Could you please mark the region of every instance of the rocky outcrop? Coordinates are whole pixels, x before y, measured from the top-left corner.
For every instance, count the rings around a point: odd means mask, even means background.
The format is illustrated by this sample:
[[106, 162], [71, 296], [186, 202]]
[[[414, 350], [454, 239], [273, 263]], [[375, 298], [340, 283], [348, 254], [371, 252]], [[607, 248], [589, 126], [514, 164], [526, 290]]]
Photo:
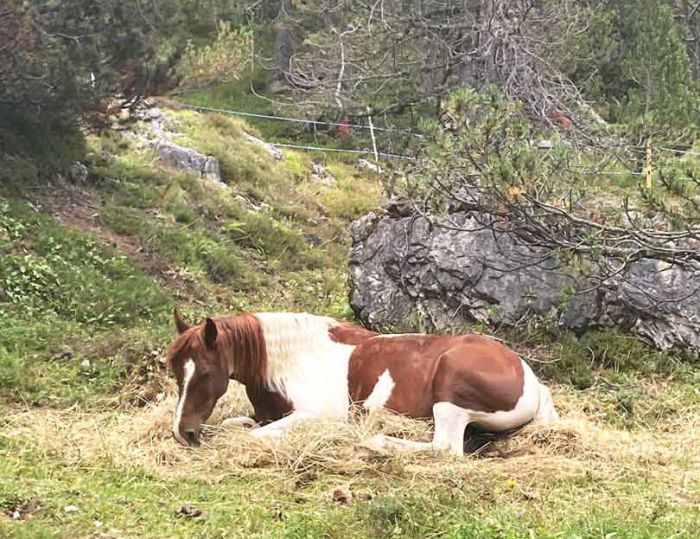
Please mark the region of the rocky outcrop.
[[283, 152], [276, 147], [271, 144], [266, 143], [262, 140], [247, 133], [244, 133], [243, 136], [247, 141], [253, 144], [257, 145], [261, 147], [267, 151], [268, 155], [278, 161], [283, 160], [284, 156]]
[[337, 185], [337, 179], [328, 172], [324, 166], [318, 163], [312, 163], [312, 169], [310, 177], [310, 182], [326, 186], [332, 187]]
[[221, 178], [219, 162], [216, 158], [202, 154], [193, 149], [178, 145], [168, 140], [160, 139], [152, 142], [152, 147], [162, 160], [174, 168], [193, 172], [203, 177], [212, 179], [221, 183]]
[[626, 272], [599, 286], [570, 269], [563, 267], [551, 253], [524, 243], [508, 233], [497, 234], [485, 227], [470, 212], [458, 212], [445, 217], [429, 219], [419, 214], [404, 211], [382, 216], [371, 214], [356, 221], [351, 228], [353, 243], [350, 260], [351, 304], [358, 316], [371, 327], [407, 330], [443, 330], [465, 329], [477, 321], [493, 325], [512, 326], [533, 315], [545, 317], [565, 327], [578, 331], [599, 327], [617, 327], [635, 333], [663, 349], [679, 346], [700, 348], [700, 269], [682, 269], [657, 260], [646, 259], [632, 264]]

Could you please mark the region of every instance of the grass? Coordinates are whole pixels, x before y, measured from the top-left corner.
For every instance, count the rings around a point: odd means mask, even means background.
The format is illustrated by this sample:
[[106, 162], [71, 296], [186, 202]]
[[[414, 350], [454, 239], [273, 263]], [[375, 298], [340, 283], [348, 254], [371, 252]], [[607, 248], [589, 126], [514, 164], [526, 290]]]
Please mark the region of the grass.
[[[381, 413], [346, 424], [312, 423], [294, 431], [285, 444], [264, 444], [239, 431], [220, 428], [221, 418], [247, 411], [247, 400], [236, 385], [211, 418], [202, 450], [186, 451], [174, 443], [169, 432], [175, 388], [159, 359], [173, 335], [170, 308], [177, 303], [191, 319], [245, 309], [302, 310], [348, 318], [346, 267], [349, 222], [378, 206], [382, 194], [376, 178], [361, 174], [346, 160], [289, 151], [280, 163], [244, 139], [243, 133], [265, 136], [246, 123], [226, 117], [171, 111], [183, 143], [218, 157], [228, 189], [161, 165], [149, 151], [140, 150], [126, 137], [114, 132], [88, 136], [89, 185], [43, 184], [37, 168], [24, 158], [13, 158], [0, 189], [0, 538], [49, 537], [273, 537], [618, 538], [695, 537], [700, 505], [699, 469], [700, 372], [691, 358], [659, 353], [622, 334], [606, 331], [581, 336], [536, 329], [506, 336], [554, 386], [554, 400], [564, 417], [549, 428], [533, 427], [480, 455], [458, 460], [440, 455], [395, 455], [371, 450], [365, 442], [377, 431], [424, 440], [430, 436], [430, 424]], [[337, 182], [332, 186], [316, 184], [311, 177], [312, 163], [322, 163]], [[200, 516], [177, 514], [186, 505], [204, 513]]]

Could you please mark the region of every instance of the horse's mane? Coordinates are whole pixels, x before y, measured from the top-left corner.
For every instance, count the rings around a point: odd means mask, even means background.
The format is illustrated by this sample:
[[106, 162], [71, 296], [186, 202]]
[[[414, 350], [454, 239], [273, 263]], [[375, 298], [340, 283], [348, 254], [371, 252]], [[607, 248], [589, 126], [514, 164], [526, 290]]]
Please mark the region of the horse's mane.
[[244, 313], [236, 316], [220, 318], [216, 319], [219, 335], [218, 346], [220, 355], [234, 365], [233, 377], [245, 385], [262, 385], [267, 378], [267, 353], [265, 339], [260, 321], [252, 313]]
[[[255, 316], [249, 313], [234, 316], [213, 318], [216, 325], [218, 335], [217, 344], [218, 357], [226, 368], [232, 364], [233, 368], [232, 376], [239, 381], [247, 385], [262, 385], [266, 379], [267, 373], [267, 354], [264, 336], [260, 322]], [[201, 324], [191, 327], [178, 336], [169, 349], [167, 356], [167, 364], [172, 370], [174, 359], [187, 352], [193, 354], [199, 349], [203, 350], [205, 346]]]

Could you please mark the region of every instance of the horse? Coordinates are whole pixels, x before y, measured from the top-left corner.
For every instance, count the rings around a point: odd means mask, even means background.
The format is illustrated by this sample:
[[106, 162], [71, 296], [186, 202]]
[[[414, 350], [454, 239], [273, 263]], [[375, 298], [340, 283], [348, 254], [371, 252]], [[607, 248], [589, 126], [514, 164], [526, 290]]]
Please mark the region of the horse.
[[252, 436], [263, 438], [280, 436], [303, 420], [318, 418], [346, 421], [353, 406], [369, 411], [382, 407], [412, 418], [434, 418], [434, 435], [430, 443], [379, 435], [370, 442], [376, 447], [413, 450], [448, 451], [456, 455], [463, 455], [466, 426], [496, 433], [517, 429], [533, 421], [548, 421], [558, 417], [549, 390], [537, 378], [528, 364], [502, 342], [480, 334], [381, 334], [352, 323], [304, 313], [246, 313], [223, 317], [207, 317], [202, 324], [190, 326], [175, 309], [174, 316], [178, 334], [169, 348], [166, 359], [177, 380], [178, 396], [172, 427], [173, 436], [182, 445], [192, 447], [200, 446], [200, 430], [232, 379], [243, 384], [254, 411], [252, 415], [226, 419], [222, 425], [248, 427]]

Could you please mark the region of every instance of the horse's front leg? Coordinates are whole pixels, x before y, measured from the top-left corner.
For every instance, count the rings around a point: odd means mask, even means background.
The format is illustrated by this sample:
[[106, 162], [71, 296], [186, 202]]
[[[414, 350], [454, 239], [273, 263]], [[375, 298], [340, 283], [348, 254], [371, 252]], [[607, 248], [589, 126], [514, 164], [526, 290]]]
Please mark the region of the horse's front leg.
[[280, 419], [262, 427], [255, 429], [251, 434], [256, 437], [280, 437], [286, 432], [290, 430], [297, 424], [302, 421], [310, 419], [314, 417], [311, 413], [295, 411], [290, 414]]
[[240, 417], [228, 418], [222, 421], [221, 426], [225, 428], [234, 427], [250, 428], [251, 429], [259, 427], [259, 423], [251, 417], [247, 416], [238, 416]]

